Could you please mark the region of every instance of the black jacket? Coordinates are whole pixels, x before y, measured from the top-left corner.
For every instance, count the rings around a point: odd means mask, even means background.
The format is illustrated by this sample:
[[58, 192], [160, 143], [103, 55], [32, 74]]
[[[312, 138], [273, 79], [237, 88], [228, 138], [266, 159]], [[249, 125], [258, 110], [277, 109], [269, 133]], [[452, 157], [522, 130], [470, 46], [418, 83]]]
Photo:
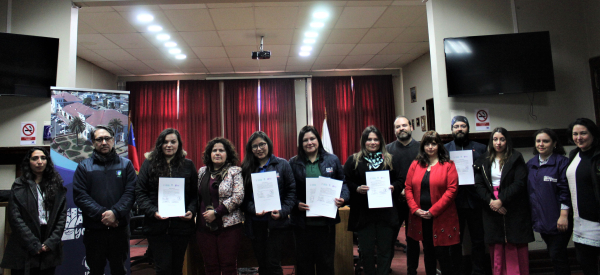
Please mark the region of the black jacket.
[[[475, 189], [475, 185], [459, 185], [458, 192], [455, 201], [457, 208], [464, 208], [473, 209], [482, 207], [481, 201]], [[471, 141], [466, 142], [468, 143], [462, 146], [457, 146], [454, 140], [444, 145], [449, 152], [453, 151], [470, 150], [472, 153], [474, 163], [483, 155], [486, 153], [487, 147], [483, 144], [477, 142]]]
[[[280, 200], [282, 209], [280, 211], [280, 218], [276, 220], [272, 219], [269, 214], [268, 221], [268, 225], [270, 229], [280, 229], [289, 227], [290, 222], [289, 217], [292, 209], [296, 203], [296, 186], [293, 174], [290, 166], [287, 160], [271, 155], [269, 163], [267, 167], [267, 172], [273, 171], [277, 171], [277, 178]], [[252, 217], [256, 216], [256, 211], [254, 201], [254, 197], [252, 193], [246, 193], [241, 208], [244, 212], [245, 218], [244, 227], [245, 225], [245, 232], [248, 237], [253, 238], [252, 225]]]
[[[163, 220], [156, 219], [154, 215], [158, 210], [158, 182], [150, 182], [151, 161], [145, 160], [141, 167], [136, 186], [136, 200], [138, 206], [145, 214], [143, 232], [146, 235], [159, 235], [163, 234], [180, 235], [189, 235], [194, 233], [195, 225], [193, 217], [190, 221], [185, 221], [178, 217], [173, 217]], [[195, 217], [197, 209], [197, 187], [198, 175], [194, 164], [190, 159], [185, 159], [184, 164], [176, 169], [172, 167], [171, 178], [185, 178], [185, 198], [186, 212], [190, 210]]]
[[485, 236], [485, 242], [489, 244], [500, 243], [508, 243], [519, 244], [528, 243], [534, 241], [532, 226], [531, 211], [527, 186], [527, 168], [523, 158], [520, 152], [513, 150], [512, 155], [502, 169], [499, 190], [499, 198], [502, 202], [502, 205], [507, 211], [506, 215], [502, 215], [490, 209], [489, 204], [492, 198], [496, 199], [493, 193], [491, 174], [491, 163], [488, 158], [488, 152], [476, 162], [475, 188], [481, 199], [483, 204], [483, 220]]
[[108, 210], [112, 210], [119, 222], [119, 227], [123, 227], [128, 226], [130, 216], [130, 212], [135, 199], [135, 185], [137, 177], [135, 170], [130, 160], [117, 156], [104, 163], [97, 157], [95, 151], [90, 158], [84, 160], [78, 165], [73, 178], [73, 196], [75, 205], [81, 209], [83, 218], [83, 226], [87, 229], [108, 229], [101, 221], [102, 217], [102, 213]]
[[[12, 187], [12, 192], [9, 202], [7, 212], [12, 232], [5, 249], [3, 258], [0, 266], [4, 268], [15, 269], [21, 269], [36, 268], [45, 269], [58, 266], [62, 263], [62, 244], [61, 239], [64, 231], [67, 213], [66, 194], [66, 189], [62, 188], [57, 191], [54, 204], [49, 214], [47, 221], [47, 231], [42, 239], [39, 219], [36, 183], [32, 181], [23, 182], [20, 178], [17, 178]], [[38, 255], [37, 253], [42, 247], [44, 243], [51, 250], [48, 252], [43, 252]], [[46, 239], [42, 244], [40, 240], [45, 238]]]
[[[355, 170], [355, 162], [354, 155], [350, 155], [344, 165], [345, 183], [348, 187], [350, 192], [350, 214], [348, 224], [348, 231], [358, 231], [369, 223], [374, 222], [382, 221], [393, 227], [399, 226], [399, 222], [396, 208], [397, 196], [401, 191], [401, 185], [399, 173], [396, 169], [389, 170], [390, 184], [394, 186], [394, 191], [392, 197], [394, 207], [386, 208], [369, 208], [367, 195], [357, 193], [357, 188], [362, 185], [366, 185], [366, 172], [370, 171], [365, 160], [360, 161], [357, 168]], [[383, 170], [383, 163], [378, 170]]]
[[[594, 153], [592, 157], [592, 167], [595, 168], [590, 171], [593, 182], [593, 187], [594, 193], [596, 200], [600, 202], [600, 146], [596, 146]], [[569, 165], [580, 151], [578, 147], [569, 152]], [[600, 209], [598, 209], [599, 215], [600, 218]], [[600, 222], [600, 220], [598, 220], [594, 222]], [[571, 195], [576, 195], [575, 193]]]
[[[289, 163], [293, 172], [296, 184], [296, 202], [291, 214], [291, 224], [305, 229], [306, 215], [306, 211], [301, 211], [298, 207], [299, 202], [306, 202], [306, 160], [300, 160], [297, 155], [290, 159]], [[319, 156], [319, 163], [318, 163], [321, 176], [344, 181], [344, 173], [343, 168], [337, 156], [324, 151]], [[350, 196], [348, 188], [346, 184], [343, 184], [340, 196], [347, 204]], [[327, 224], [336, 224], [341, 221], [338, 214], [335, 219], [327, 219]]]

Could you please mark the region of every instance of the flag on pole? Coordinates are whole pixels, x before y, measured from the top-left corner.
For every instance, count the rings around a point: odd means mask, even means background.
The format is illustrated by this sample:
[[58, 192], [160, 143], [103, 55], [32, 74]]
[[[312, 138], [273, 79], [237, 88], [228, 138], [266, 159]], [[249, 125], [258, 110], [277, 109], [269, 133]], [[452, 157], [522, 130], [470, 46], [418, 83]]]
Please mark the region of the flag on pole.
[[129, 123], [128, 145], [128, 157], [132, 163], [136, 171], [139, 172], [140, 166], [136, 147], [135, 143], [134, 132], [132, 123]]
[[322, 145], [326, 152], [327, 151], [329, 153], [334, 154], [332, 146], [331, 139], [328, 128], [326, 120], [326, 117], [324, 120], [322, 132], [322, 137], [321, 137], [323, 145], [322, 143]]

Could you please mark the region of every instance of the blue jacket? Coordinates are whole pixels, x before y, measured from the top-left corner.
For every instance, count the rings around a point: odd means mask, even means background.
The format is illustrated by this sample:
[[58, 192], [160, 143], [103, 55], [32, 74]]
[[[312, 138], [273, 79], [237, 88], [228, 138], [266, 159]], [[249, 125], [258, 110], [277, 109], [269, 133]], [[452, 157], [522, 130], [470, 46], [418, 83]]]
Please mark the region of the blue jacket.
[[[566, 177], [566, 171], [569, 163], [569, 159], [563, 155], [552, 154], [545, 165], [539, 166], [539, 155], [536, 155], [527, 162], [528, 174], [528, 182], [527, 187], [530, 199], [531, 209], [532, 213], [533, 229], [537, 232], [545, 234], [558, 234], [557, 221], [560, 216], [561, 208], [561, 203], [571, 207], [571, 200], [569, 188]], [[569, 221], [569, 226], [573, 223]]]
[[[475, 185], [459, 185], [458, 193], [455, 199], [456, 207], [459, 208], [468, 208], [472, 209], [482, 207], [481, 200], [475, 189]], [[468, 141], [466, 145], [462, 146], [457, 146], [454, 140], [444, 145], [449, 152], [453, 151], [470, 150], [472, 151], [473, 159], [474, 163], [481, 156], [485, 154], [487, 149], [486, 145], [476, 142], [472, 141]]]
[[[279, 229], [288, 227], [290, 223], [289, 218], [292, 209], [296, 203], [296, 187], [293, 174], [289, 164], [285, 159], [276, 157], [272, 154], [267, 168], [267, 172], [273, 171], [277, 171], [277, 178], [280, 200], [282, 209], [280, 209], [280, 218], [276, 220], [272, 219], [269, 214], [268, 221], [268, 225], [271, 230], [275, 228]], [[252, 219], [256, 214], [253, 194], [246, 194], [241, 207], [245, 215], [245, 220], [244, 224], [245, 228], [245, 232], [248, 237], [253, 238], [252, 225]]]
[[73, 180], [73, 196], [75, 205], [81, 209], [83, 218], [83, 226], [87, 229], [109, 229], [101, 221], [102, 217], [102, 213], [108, 210], [112, 210], [119, 222], [119, 227], [123, 227], [128, 226], [130, 216], [130, 212], [135, 199], [135, 187], [137, 178], [135, 170], [130, 160], [118, 156], [106, 162], [99, 161], [94, 151], [91, 157], [82, 161], [78, 166], [75, 172]]
[[[289, 163], [293, 172], [296, 184], [296, 189], [297, 199], [291, 214], [291, 224], [305, 229], [306, 216], [306, 212], [299, 210], [298, 205], [299, 202], [306, 202], [306, 169], [305, 160], [300, 160], [297, 155], [290, 159]], [[343, 181], [344, 179], [344, 170], [337, 156], [324, 151], [320, 153], [318, 165], [321, 173], [321, 176]], [[347, 204], [349, 199], [350, 195], [347, 185], [343, 184], [340, 196]], [[338, 214], [335, 219], [327, 219], [327, 224], [336, 224], [341, 221]]]

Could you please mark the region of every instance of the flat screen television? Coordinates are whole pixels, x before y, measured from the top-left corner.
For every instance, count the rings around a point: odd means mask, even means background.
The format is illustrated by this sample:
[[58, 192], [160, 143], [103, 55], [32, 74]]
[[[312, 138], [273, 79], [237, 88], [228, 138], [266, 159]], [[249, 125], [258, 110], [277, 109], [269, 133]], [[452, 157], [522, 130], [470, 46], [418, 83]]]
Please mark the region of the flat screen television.
[[555, 83], [549, 32], [539, 32], [448, 38], [444, 40], [448, 94], [449, 97], [516, 93], [550, 91], [555, 91]]
[[59, 39], [53, 38], [5, 33], [0, 33], [0, 95], [30, 96], [39, 97], [50, 97], [50, 87], [56, 85]]

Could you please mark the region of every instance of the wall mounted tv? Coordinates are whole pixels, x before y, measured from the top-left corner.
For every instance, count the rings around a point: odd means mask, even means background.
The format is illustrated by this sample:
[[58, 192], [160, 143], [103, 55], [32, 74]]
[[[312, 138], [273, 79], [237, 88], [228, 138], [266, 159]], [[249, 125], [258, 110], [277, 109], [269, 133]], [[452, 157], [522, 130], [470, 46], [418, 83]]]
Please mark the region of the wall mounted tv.
[[53, 38], [24, 35], [5, 33], [0, 33], [0, 95], [28, 96], [41, 97], [50, 97], [50, 87], [56, 85], [59, 39]]
[[516, 93], [550, 91], [555, 91], [555, 84], [549, 32], [541, 32], [521, 33], [496, 35], [449, 38], [444, 39], [448, 94], [449, 97]]

